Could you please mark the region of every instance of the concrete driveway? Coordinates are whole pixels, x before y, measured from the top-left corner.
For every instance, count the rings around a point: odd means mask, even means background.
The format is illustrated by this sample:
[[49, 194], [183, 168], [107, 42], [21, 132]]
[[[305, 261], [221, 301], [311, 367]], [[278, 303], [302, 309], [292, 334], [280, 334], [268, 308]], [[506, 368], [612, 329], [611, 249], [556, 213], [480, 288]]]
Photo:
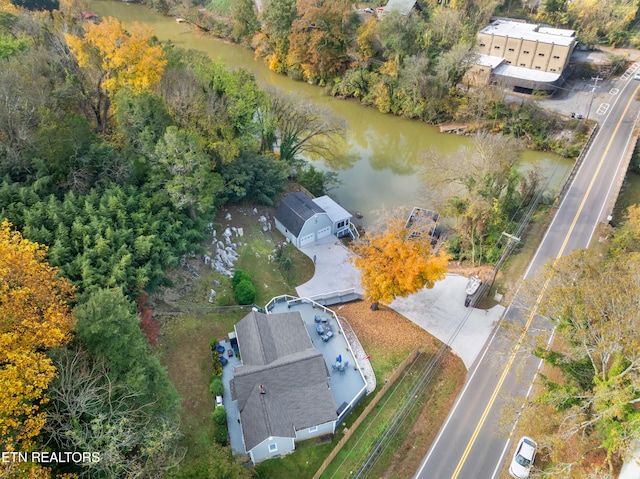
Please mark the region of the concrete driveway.
[[335, 236], [331, 235], [301, 248], [302, 252], [312, 259], [316, 257], [316, 266], [314, 275], [311, 280], [296, 288], [298, 296], [310, 298], [314, 296], [350, 289], [354, 289], [356, 293], [362, 294], [363, 290], [360, 281], [360, 273], [350, 261], [351, 251], [346, 247]]
[[455, 274], [448, 274], [445, 279], [436, 283], [432, 289], [424, 288], [418, 292], [405, 298], [397, 298], [389, 306], [449, 346], [463, 361], [468, 370], [480, 353], [490, 335], [496, 321], [500, 319], [505, 309], [502, 305], [498, 305], [488, 310], [465, 307], [467, 277]]
[[[389, 306], [452, 348], [453, 352], [461, 358], [468, 370], [474, 362], [492, 331], [494, 323], [501, 317], [505, 309], [502, 305], [488, 310], [483, 310], [464, 307], [467, 278], [451, 273], [442, 281], [436, 283], [432, 290], [424, 289], [405, 298], [397, 298]], [[316, 269], [312, 280], [296, 288], [298, 296], [310, 298], [329, 293], [351, 289], [361, 294], [363, 290], [360, 281], [360, 273], [348, 259], [353, 255], [336, 237], [330, 236], [300, 249], [311, 258], [316, 257]]]

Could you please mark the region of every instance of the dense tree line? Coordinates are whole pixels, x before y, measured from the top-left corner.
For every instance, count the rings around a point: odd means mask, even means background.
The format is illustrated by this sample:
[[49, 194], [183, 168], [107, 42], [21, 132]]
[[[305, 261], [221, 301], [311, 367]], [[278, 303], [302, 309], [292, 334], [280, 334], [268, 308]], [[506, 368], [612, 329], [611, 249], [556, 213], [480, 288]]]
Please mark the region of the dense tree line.
[[524, 4], [537, 20], [549, 23], [554, 26], [575, 29], [578, 39], [581, 43], [592, 47], [604, 42], [613, 46], [622, 46], [630, 41], [636, 45], [640, 40], [637, 29], [631, 28], [636, 21], [638, 10], [638, 2], [634, 0], [615, 0], [604, 2], [597, 0], [546, 0], [534, 2], [530, 0], [525, 0]]
[[[567, 128], [574, 129], [556, 116], [536, 108], [533, 101], [518, 106], [510, 104], [496, 87], [480, 90], [459, 88], [467, 67], [473, 59], [476, 34], [495, 13], [505, 15], [504, 9], [511, 11], [513, 1], [508, 3], [508, 7], [495, 0], [447, 1], [419, 0], [409, 16], [387, 11], [382, 17], [354, 9], [353, 5], [337, 0], [318, 4], [300, 0], [271, 0], [259, 3], [263, 9], [254, 12], [249, 0], [212, 1], [207, 3], [166, 0], [160, 5], [155, 1], [146, 2], [166, 13], [182, 17], [213, 34], [252, 47], [257, 58], [262, 58], [272, 70], [297, 79], [325, 86], [329, 94], [357, 100], [380, 111], [434, 123], [453, 121], [464, 122], [480, 130], [489, 130], [522, 138], [528, 148], [553, 151], [566, 156], [576, 156], [585, 140], [583, 132], [571, 140], [555, 139], [557, 133]], [[530, 21], [548, 21], [544, 12], [555, 2], [521, 2], [515, 7], [518, 14], [529, 17]], [[631, 14], [629, 2], [620, 1], [621, 6], [599, 1], [599, 8], [616, 21]], [[585, 10], [587, 2], [563, 2], [573, 12]]]
[[[252, 75], [242, 69], [232, 72], [203, 55], [158, 43], [147, 26], [135, 24], [129, 29], [110, 17], [97, 24], [82, 21], [82, 8], [70, 1], [50, 13], [30, 13], [2, 0], [0, 12], [0, 216], [12, 222], [2, 226], [0, 260], [13, 262], [12, 246], [22, 248], [40, 263], [31, 269], [53, 275], [28, 294], [26, 279], [6, 278], [12, 285], [23, 280], [24, 288], [1, 290], [0, 307], [11, 307], [13, 312], [1, 315], [0, 382], [3, 386], [0, 445], [4, 450], [101, 451], [101, 461], [82, 464], [57, 464], [52, 472], [89, 477], [160, 477], [178, 464], [184, 452], [179, 446], [178, 395], [147, 339], [136, 310], [144, 312], [143, 297], [163, 283], [166, 270], [177, 265], [184, 255], [198, 252], [206, 228], [217, 208], [228, 202], [271, 205], [284, 190], [288, 177], [297, 171], [321, 195], [331, 178], [308, 166], [303, 155], [328, 153], [327, 144], [344, 134], [345, 125], [303, 99], [259, 89]], [[230, 455], [217, 449], [216, 468], [232, 460]], [[3, 465], [7, 477], [19, 477], [26, 470]], [[15, 316], [13, 301], [21, 304], [24, 318]], [[25, 325], [18, 336], [15, 325], [24, 319]], [[54, 291], [47, 297], [46, 281]]]

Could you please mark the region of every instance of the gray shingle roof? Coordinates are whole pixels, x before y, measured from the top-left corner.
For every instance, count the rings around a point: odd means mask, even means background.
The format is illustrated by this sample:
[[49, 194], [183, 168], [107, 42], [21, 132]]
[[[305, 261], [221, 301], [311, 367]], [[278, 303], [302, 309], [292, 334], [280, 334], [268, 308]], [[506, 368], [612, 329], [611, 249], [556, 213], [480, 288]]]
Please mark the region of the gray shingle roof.
[[[299, 312], [264, 315], [253, 311], [236, 325], [239, 346], [243, 364], [235, 369], [231, 386], [233, 399], [238, 401], [245, 445], [248, 451], [271, 436], [295, 437], [295, 431], [335, 420], [337, 407], [328, 385], [329, 373], [322, 354], [313, 347]], [[259, 385], [264, 385], [266, 393], [261, 395]]]
[[237, 339], [243, 365], [265, 365], [287, 355], [313, 347], [307, 331], [299, 312], [272, 314], [267, 315], [256, 311], [252, 311], [236, 324]]
[[324, 213], [324, 210], [303, 193], [298, 192], [288, 194], [282, 199], [276, 211], [276, 218], [290, 231], [297, 237], [306, 221], [311, 218], [316, 214], [320, 213]]

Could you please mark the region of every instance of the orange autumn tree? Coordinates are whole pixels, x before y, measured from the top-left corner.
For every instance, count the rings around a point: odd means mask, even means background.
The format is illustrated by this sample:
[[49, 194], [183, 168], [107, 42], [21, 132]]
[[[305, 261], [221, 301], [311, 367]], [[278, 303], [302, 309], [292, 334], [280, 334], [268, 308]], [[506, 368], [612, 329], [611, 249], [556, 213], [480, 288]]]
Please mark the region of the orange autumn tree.
[[73, 324], [69, 304], [72, 299], [72, 287], [65, 279], [57, 277], [57, 269], [50, 266], [45, 260], [46, 248], [24, 238], [5, 221], [0, 224], [0, 448], [5, 451], [26, 451], [32, 446], [45, 422], [45, 414], [40, 407], [48, 402], [44, 392], [56, 373], [55, 368], [45, 352], [49, 349], [60, 346], [69, 340]]
[[80, 36], [65, 34], [65, 38], [76, 60], [81, 73], [81, 82], [87, 94], [91, 99], [91, 105], [98, 127], [105, 133], [107, 126], [111, 99], [121, 88], [127, 88], [136, 93], [151, 89], [159, 83], [167, 63], [161, 46], [152, 42], [153, 30], [146, 25], [134, 21], [129, 31], [118, 19], [108, 17], [98, 24], [88, 23], [85, 27], [84, 35]]
[[449, 256], [442, 251], [433, 251], [429, 235], [416, 234], [416, 230], [407, 228], [404, 220], [397, 218], [388, 218], [381, 232], [368, 232], [355, 242], [353, 248], [356, 255], [352, 261], [359, 270], [366, 297], [372, 302], [372, 309], [378, 309], [378, 304], [388, 305], [397, 297], [405, 297], [425, 287], [432, 288], [437, 281], [445, 278]]

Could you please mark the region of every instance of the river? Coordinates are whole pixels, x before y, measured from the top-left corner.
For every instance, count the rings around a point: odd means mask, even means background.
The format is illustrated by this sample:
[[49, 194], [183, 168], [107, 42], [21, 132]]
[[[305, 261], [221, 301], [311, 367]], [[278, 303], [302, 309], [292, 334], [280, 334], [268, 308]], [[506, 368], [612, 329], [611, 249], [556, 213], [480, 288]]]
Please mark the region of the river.
[[[112, 16], [127, 24], [136, 21], [146, 23], [154, 29], [157, 37], [162, 41], [170, 40], [182, 48], [199, 50], [219, 59], [230, 68], [241, 67], [253, 72], [260, 85], [274, 85], [282, 90], [299, 92], [315, 103], [329, 107], [335, 114], [345, 118], [349, 125], [346, 141], [338, 146], [340, 161], [329, 164], [320, 159], [313, 164], [319, 169], [336, 171], [340, 184], [330, 192], [331, 196], [349, 211], [362, 213], [365, 217], [357, 222], [365, 226], [376, 217], [375, 211], [384, 208], [389, 209], [401, 206], [419, 206], [430, 209], [436, 208], [428, 192], [434, 187], [419, 180], [417, 173], [421, 168], [421, 152], [433, 149], [444, 155], [470, 144], [469, 137], [441, 133], [434, 127], [418, 121], [405, 119], [382, 113], [353, 101], [347, 101], [327, 96], [322, 88], [296, 81], [270, 71], [263, 62], [254, 60], [253, 52], [240, 46], [227, 43], [195, 30], [185, 23], [178, 24], [174, 18], [164, 16], [142, 5], [110, 0], [91, 0], [90, 6], [99, 16]], [[550, 189], [557, 191], [573, 162], [550, 153], [526, 151], [524, 155], [525, 168], [536, 168], [551, 175]]]

